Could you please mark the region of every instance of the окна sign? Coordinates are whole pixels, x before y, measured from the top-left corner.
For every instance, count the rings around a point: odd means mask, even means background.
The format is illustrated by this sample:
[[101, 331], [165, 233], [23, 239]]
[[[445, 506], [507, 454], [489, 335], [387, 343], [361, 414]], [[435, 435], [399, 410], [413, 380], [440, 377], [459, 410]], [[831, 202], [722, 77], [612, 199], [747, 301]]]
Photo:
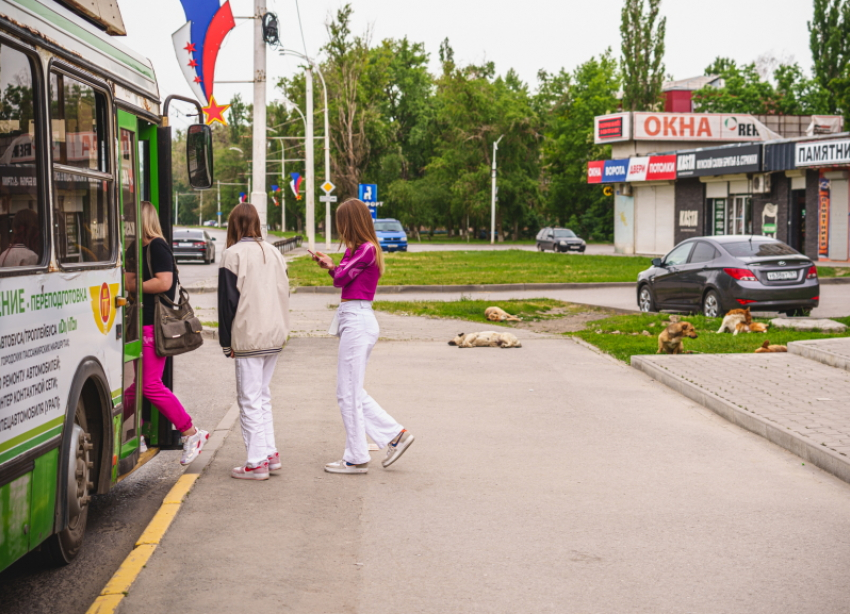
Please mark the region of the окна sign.
[[816, 166], [826, 166], [842, 164], [850, 164], [850, 139], [843, 139], [833, 141], [814, 143], [797, 143], [795, 149], [795, 159], [797, 167]]
[[677, 173], [679, 178], [759, 172], [761, 168], [761, 145], [749, 145], [738, 147], [715, 148], [677, 154]]
[[636, 112], [595, 117], [595, 143], [605, 143], [634, 140], [669, 141], [712, 141], [739, 142], [764, 140], [759, 130], [760, 123], [751, 115], [746, 115], [683, 113], [661, 113]]

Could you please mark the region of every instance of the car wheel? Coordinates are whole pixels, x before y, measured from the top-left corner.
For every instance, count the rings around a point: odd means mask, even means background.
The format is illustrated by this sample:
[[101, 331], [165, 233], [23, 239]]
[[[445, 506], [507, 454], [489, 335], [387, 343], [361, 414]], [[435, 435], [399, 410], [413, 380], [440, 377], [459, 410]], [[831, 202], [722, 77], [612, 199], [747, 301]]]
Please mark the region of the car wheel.
[[544, 252], [544, 250], [542, 244], [538, 243], [537, 246], [537, 250], [540, 252]]
[[68, 508], [68, 525], [64, 530], [49, 537], [45, 543], [44, 554], [49, 562], [58, 566], [69, 564], [79, 553], [83, 544], [89, 507], [90, 491], [94, 486], [90, 480], [92, 467], [90, 452], [92, 448], [91, 437], [88, 431], [83, 400], [81, 397], [78, 401], [71, 433], [71, 438], [68, 454], [68, 479], [66, 495]]
[[703, 300], [703, 313], [705, 317], [716, 318], [720, 316], [721, 306], [719, 296], [714, 290], [710, 290], [705, 296]]
[[650, 289], [648, 285], [641, 286], [639, 293], [639, 307], [641, 312], [647, 313], [656, 311], [654, 300]]

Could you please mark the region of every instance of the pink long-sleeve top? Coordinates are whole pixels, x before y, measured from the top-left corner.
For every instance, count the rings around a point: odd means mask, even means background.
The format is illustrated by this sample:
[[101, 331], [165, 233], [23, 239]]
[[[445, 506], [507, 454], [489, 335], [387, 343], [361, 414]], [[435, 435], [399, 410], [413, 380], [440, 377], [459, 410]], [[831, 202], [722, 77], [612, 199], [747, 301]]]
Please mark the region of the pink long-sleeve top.
[[376, 247], [368, 242], [360, 245], [354, 251], [347, 249], [340, 263], [335, 269], [329, 270], [334, 286], [342, 289], [341, 300], [373, 300], [381, 273], [377, 261]]

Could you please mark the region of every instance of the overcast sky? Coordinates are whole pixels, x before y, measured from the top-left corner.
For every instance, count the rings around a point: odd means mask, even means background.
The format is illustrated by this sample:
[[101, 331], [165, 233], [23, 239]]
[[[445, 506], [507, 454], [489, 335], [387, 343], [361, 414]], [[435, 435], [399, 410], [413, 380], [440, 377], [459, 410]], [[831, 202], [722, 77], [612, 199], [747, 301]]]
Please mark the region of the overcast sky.
[[[500, 75], [513, 67], [534, 89], [538, 69], [556, 71], [563, 67], [569, 70], [611, 46], [619, 57], [621, 0], [525, 0], [520, 2], [456, 0], [431, 0], [424, 2], [389, 0], [352, 0], [354, 15], [353, 32], [361, 33], [371, 26], [374, 41], [407, 36], [411, 41], [424, 42], [436, 71], [440, 41], [448, 36], [460, 63], [493, 61]], [[707, 3], [690, 0], [663, 0], [661, 9], [667, 20], [665, 67], [676, 80], [699, 75], [717, 55], [729, 56], [740, 62], [749, 62], [766, 53], [798, 61], [807, 72], [811, 67], [807, 26], [812, 10], [812, 0], [713, 0]], [[119, 0], [128, 33], [124, 43], [154, 61], [162, 97], [174, 93], [191, 95], [175, 59], [170, 35], [186, 22], [179, 0]], [[248, 80], [252, 78], [252, 21], [237, 19], [237, 27], [226, 39], [217, 63], [216, 80]], [[343, 4], [337, 0], [300, 0], [300, 11], [308, 55], [316, 55], [327, 39], [325, 21]], [[266, 0], [268, 10], [277, 13], [281, 23], [283, 45], [303, 52], [295, 0]], [[273, 99], [272, 82], [299, 69], [295, 58], [282, 58], [269, 51], [269, 100]], [[223, 103], [239, 91], [246, 100], [251, 100], [251, 85], [220, 84], [215, 87], [216, 98]], [[235, 17], [252, 15], [254, 0], [230, 0]]]

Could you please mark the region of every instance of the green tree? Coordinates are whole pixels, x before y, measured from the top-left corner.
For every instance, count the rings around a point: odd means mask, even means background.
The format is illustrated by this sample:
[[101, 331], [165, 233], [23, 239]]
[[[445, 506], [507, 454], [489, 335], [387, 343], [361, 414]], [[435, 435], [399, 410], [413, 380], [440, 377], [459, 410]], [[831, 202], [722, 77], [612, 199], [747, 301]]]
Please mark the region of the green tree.
[[627, 110], [640, 111], [656, 110], [660, 102], [665, 68], [663, 62], [665, 47], [666, 17], [659, 18], [659, 10], [660, 0], [647, 0], [648, 6], [641, 0], [625, 0], [621, 15], [621, 37], [623, 88], [623, 108]]
[[836, 83], [836, 80], [845, 78], [848, 61], [850, 57], [850, 4], [845, 0], [814, 0], [813, 20], [808, 23], [810, 48], [813, 60], [813, 71], [816, 81], [827, 93], [825, 112], [832, 113], [838, 109], [836, 93], [839, 89], [843, 90], [841, 83]]

